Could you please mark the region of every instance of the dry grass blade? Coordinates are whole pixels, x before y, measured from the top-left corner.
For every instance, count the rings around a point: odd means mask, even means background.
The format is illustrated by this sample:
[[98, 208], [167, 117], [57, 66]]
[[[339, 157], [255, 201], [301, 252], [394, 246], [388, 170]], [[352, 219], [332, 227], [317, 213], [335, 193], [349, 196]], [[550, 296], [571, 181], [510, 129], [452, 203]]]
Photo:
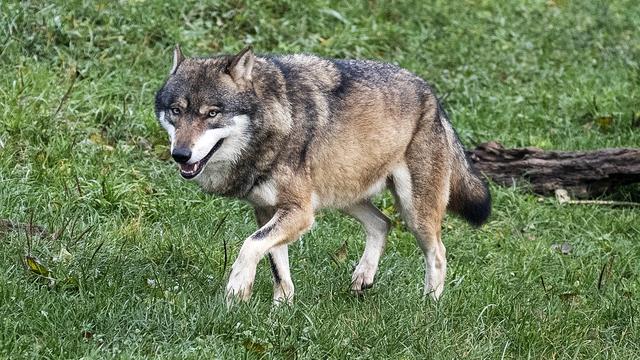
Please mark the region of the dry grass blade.
[[53, 234], [52, 239], [54, 242], [60, 239], [64, 234], [68, 226], [72, 220], [72, 218], [68, 218], [65, 220], [63, 220], [63, 223], [61, 228]]
[[546, 296], [548, 295], [548, 291], [544, 281], [544, 279], [542, 275], [540, 275], [540, 278], [541, 284], [543, 288], [545, 295]]
[[80, 197], [84, 196], [83, 195], [83, 193], [81, 189], [79, 180], [77, 174], [74, 174], [74, 179], [77, 191]]
[[103, 246], [105, 243], [105, 241], [102, 241], [96, 248], [93, 252], [89, 260], [83, 267], [83, 272], [82, 270], [83, 276], [83, 283], [85, 283], [87, 279], [88, 275], [88, 270], [92, 264], [95, 257], [99, 251]]
[[77, 244], [81, 239], [85, 237], [87, 233], [95, 228], [95, 225], [91, 225], [81, 233], [74, 239], [73, 240], [73, 244]]
[[75, 84], [78, 77], [79, 73], [78, 71], [74, 69], [74, 70], [71, 77], [71, 82], [65, 93], [61, 99], [58, 106], [52, 116], [53, 119], [58, 114], [69, 97]]
[[[198, 249], [204, 256], [208, 261], [213, 270], [214, 266], [210, 256], [208, 256], [205, 250], [200, 243], [194, 241], [194, 243]], [[212, 236], [215, 238], [218, 234], [228, 215], [224, 215], [216, 224]], [[224, 258], [223, 275], [226, 270], [227, 262], [226, 238], [223, 238]]]
[[[223, 236], [223, 248], [224, 254], [223, 265], [223, 269], [222, 273], [225, 274], [228, 263], [228, 256], [227, 241], [226, 237]], [[220, 220], [217, 224], [213, 234], [214, 238], [216, 236], [225, 222], [227, 218], [228, 214], [225, 214]]]

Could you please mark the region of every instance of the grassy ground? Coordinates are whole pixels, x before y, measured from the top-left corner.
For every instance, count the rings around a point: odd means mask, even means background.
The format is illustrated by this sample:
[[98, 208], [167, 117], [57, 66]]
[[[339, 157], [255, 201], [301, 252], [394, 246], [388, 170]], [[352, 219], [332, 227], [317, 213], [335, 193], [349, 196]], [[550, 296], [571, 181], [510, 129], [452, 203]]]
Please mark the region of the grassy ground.
[[[222, 293], [226, 272], [223, 242], [232, 262], [243, 239], [256, 228], [249, 208], [245, 203], [203, 195], [193, 184], [182, 181], [168, 157], [166, 136], [153, 118], [152, 98], [169, 68], [171, 46], [179, 41], [187, 54], [206, 54], [239, 50], [247, 43], [264, 52], [309, 52], [326, 56], [382, 59], [400, 64], [434, 83], [466, 145], [496, 139], [508, 146], [537, 146], [550, 149], [581, 149], [640, 145], [640, 7], [636, 1], [529, 1], [521, 2], [467, 1], [402, 2], [364, 1], [347, 5], [316, 0], [304, 2], [224, 1], [209, 6], [197, 1], [95, 1], [2, 1], [0, 9], [0, 218], [45, 226], [50, 236], [27, 235], [26, 229], [0, 232], [0, 358], [77, 358], [81, 357], [254, 358], [638, 358], [640, 354], [640, 209], [558, 205], [553, 199], [540, 199], [517, 188], [492, 187], [495, 211], [489, 224], [476, 232], [454, 217], [446, 218], [444, 236], [450, 267], [446, 292], [439, 304], [422, 299], [423, 263], [413, 239], [399, 221], [391, 234], [375, 287], [362, 299], [348, 294], [349, 276], [363, 248], [363, 232], [355, 222], [330, 211], [319, 216], [314, 229], [291, 248], [292, 270], [297, 289], [296, 306], [272, 308], [269, 267], [261, 263], [252, 302], [228, 312], [223, 304]], [[28, 253], [39, 258], [53, 280], [42, 279], [25, 269], [22, 261]], [[637, 186], [610, 196], [638, 201]], [[392, 208], [388, 196], [376, 200], [386, 210]], [[569, 243], [564, 254], [552, 245]], [[346, 240], [346, 253], [338, 251]]]

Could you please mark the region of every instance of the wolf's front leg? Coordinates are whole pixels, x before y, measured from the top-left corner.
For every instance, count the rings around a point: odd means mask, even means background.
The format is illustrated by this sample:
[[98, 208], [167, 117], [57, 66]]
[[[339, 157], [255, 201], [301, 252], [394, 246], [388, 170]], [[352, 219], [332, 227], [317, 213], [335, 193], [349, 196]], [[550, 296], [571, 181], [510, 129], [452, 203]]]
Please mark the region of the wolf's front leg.
[[[288, 246], [285, 244], [276, 246], [269, 250], [268, 257], [273, 278], [273, 300], [276, 305], [287, 303], [291, 304], [293, 302], [294, 290], [294, 286], [292, 281], [289, 267], [288, 250]], [[256, 220], [259, 227], [264, 226], [273, 216], [276, 210], [266, 207], [256, 207], [255, 212]]]
[[273, 277], [273, 298], [274, 304], [279, 305], [284, 303], [293, 304], [294, 287], [289, 268], [288, 249], [288, 245], [284, 244], [272, 248], [269, 252], [269, 260]]
[[247, 301], [250, 297], [257, 265], [261, 258], [274, 247], [286, 244], [297, 239], [312, 226], [314, 220], [312, 207], [291, 206], [286, 208], [278, 209], [273, 217], [257, 231], [245, 240], [237, 258], [232, 267], [226, 290], [227, 302], [231, 303], [236, 298]]

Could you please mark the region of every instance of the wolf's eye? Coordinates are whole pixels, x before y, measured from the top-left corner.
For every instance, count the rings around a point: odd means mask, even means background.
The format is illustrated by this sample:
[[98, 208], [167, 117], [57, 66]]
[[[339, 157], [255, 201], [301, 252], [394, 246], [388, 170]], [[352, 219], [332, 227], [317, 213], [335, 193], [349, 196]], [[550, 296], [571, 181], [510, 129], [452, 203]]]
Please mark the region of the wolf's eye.
[[208, 117], [212, 118], [216, 117], [219, 113], [218, 111], [214, 110], [210, 110], [208, 113]]
[[180, 115], [181, 111], [179, 108], [178, 108], [175, 107], [170, 109], [172, 114], [175, 115]]

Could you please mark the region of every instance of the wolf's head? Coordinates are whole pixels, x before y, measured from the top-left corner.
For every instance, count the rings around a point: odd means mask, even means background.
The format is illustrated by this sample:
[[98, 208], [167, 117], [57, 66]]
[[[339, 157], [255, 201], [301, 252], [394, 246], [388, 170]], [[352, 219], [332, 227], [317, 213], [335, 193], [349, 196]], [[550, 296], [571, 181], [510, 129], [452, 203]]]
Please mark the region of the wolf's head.
[[252, 72], [256, 58], [251, 49], [247, 48], [234, 56], [222, 56], [211, 58], [185, 58], [177, 45], [173, 55], [173, 64], [168, 79], [156, 95], [155, 108], [157, 118], [169, 135], [171, 146], [171, 155], [180, 166], [181, 174], [184, 178], [191, 179], [200, 174], [207, 164], [238, 161], [251, 138], [251, 119], [256, 111], [256, 97], [252, 84]]

